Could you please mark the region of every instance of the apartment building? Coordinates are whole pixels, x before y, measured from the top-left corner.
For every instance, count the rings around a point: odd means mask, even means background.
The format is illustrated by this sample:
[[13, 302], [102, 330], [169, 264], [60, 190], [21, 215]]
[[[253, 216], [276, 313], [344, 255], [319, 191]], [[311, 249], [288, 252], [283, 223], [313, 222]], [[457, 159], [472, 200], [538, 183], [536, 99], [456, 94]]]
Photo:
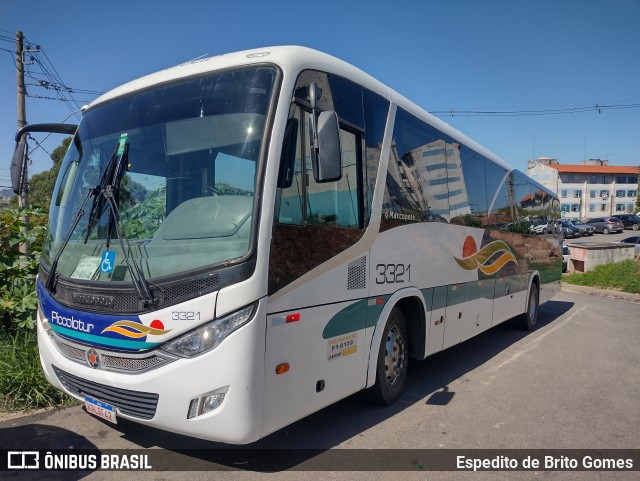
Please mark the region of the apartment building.
[[560, 200], [562, 217], [575, 217], [585, 219], [634, 212], [638, 195], [638, 180], [640, 172], [640, 168], [636, 166], [611, 166], [605, 161], [595, 159], [585, 164], [536, 163], [527, 170], [527, 174], [557, 194]]

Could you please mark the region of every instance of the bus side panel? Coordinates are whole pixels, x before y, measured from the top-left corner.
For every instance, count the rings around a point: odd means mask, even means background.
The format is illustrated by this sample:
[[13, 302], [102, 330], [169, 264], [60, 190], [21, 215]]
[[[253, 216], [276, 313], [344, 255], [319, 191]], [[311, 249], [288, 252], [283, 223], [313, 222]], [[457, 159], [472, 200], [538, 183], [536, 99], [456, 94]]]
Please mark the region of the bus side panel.
[[366, 338], [365, 325], [368, 318], [380, 312], [377, 304], [367, 298], [368, 287], [365, 273], [368, 269], [368, 251], [354, 248], [356, 258], [346, 262], [340, 262], [331, 269], [330, 264], [336, 262], [336, 258], [310, 271], [298, 281], [298, 286], [283, 294], [278, 293], [270, 298], [266, 326], [265, 385], [263, 436], [355, 392], [365, 387], [364, 365], [369, 353], [370, 342]]
[[493, 325], [496, 325], [523, 313], [526, 307], [530, 274], [525, 272], [525, 274], [498, 278], [496, 281], [494, 307], [494, 318]]

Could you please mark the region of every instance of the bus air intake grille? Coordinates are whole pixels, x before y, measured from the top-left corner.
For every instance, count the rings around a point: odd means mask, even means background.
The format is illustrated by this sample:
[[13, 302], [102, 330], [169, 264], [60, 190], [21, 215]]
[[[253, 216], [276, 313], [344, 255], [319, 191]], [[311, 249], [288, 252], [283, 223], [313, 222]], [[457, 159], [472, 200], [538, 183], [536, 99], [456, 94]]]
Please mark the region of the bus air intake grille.
[[166, 360], [157, 356], [152, 356], [144, 358], [131, 358], [102, 355], [100, 359], [102, 367], [108, 370], [112, 369], [124, 371], [144, 371], [152, 369], [166, 362]]
[[348, 268], [347, 289], [352, 290], [362, 289], [366, 288], [366, 255], [353, 261], [348, 264]]
[[76, 396], [83, 398], [89, 396], [113, 405], [123, 414], [129, 416], [147, 420], [151, 419], [155, 416], [159, 395], [155, 393], [150, 393], [123, 389], [105, 385], [83, 379], [68, 373], [53, 365], [53, 370], [61, 383], [68, 391]]
[[[160, 366], [174, 361], [174, 359], [167, 357], [161, 357], [155, 354], [149, 355], [118, 356], [107, 354], [105, 351], [99, 350], [99, 365], [94, 368], [112, 371], [118, 371], [127, 374], [134, 374], [154, 369]], [[50, 334], [50, 338], [59, 351], [66, 357], [81, 364], [86, 365], [87, 348], [73, 345], [54, 334]]]
[[[126, 286], [118, 287], [110, 286], [106, 289], [90, 284], [80, 286], [71, 281], [59, 278], [56, 284], [56, 289], [53, 296], [58, 302], [67, 307], [84, 311], [109, 314], [113, 313], [126, 314], [133, 314], [147, 312], [183, 302], [190, 299], [219, 290], [221, 286], [221, 276], [217, 272], [203, 275], [186, 281], [157, 283], [151, 284], [151, 290], [158, 303], [147, 305], [145, 301], [139, 298], [133, 286]], [[47, 273], [41, 268], [39, 272], [41, 284], [45, 285], [48, 278]]]

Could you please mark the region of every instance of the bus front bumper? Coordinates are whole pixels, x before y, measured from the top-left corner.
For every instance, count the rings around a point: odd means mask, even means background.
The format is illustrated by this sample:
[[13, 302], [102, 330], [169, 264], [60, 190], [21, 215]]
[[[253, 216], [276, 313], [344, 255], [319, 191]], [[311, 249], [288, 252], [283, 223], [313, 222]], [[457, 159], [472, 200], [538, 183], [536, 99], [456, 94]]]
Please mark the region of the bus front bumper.
[[[89, 397], [112, 404], [116, 407], [117, 418], [122, 418], [169, 431], [199, 438], [233, 444], [245, 444], [260, 439], [262, 432], [262, 398], [264, 378], [264, 350], [266, 305], [264, 301], [259, 303], [258, 311], [250, 322], [227, 337], [219, 346], [201, 355], [188, 359], [181, 358], [151, 370], [133, 373], [124, 373], [91, 368], [90, 363], [72, 359], [62, 354], [54, 337], [38, 319], [38, 342], [41, 362], [46, 377], [52, 385], [82, 401]], [[216, 393], [224, 393], [222, 403], [214, 410], [194, 416], [194, 402]]]

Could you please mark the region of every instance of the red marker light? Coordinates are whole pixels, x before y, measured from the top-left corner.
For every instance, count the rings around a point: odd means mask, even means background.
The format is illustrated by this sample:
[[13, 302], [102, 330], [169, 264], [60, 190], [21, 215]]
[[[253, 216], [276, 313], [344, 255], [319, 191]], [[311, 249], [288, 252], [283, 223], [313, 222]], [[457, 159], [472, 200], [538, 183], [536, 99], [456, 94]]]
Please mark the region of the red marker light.
[[300, 321], [301, 315], [300, 317], [300, 313], [293, 313], [295, 314], [290, 314], [286, 316], [286, 323], [288, 323]]
[[275, 370], [276, 374], [281, 375], [279, 374], [284, 374], [289, 371], [289, 367], [290, 367], [288, 363], [282, 363], [278, 365], [277, 365]]

